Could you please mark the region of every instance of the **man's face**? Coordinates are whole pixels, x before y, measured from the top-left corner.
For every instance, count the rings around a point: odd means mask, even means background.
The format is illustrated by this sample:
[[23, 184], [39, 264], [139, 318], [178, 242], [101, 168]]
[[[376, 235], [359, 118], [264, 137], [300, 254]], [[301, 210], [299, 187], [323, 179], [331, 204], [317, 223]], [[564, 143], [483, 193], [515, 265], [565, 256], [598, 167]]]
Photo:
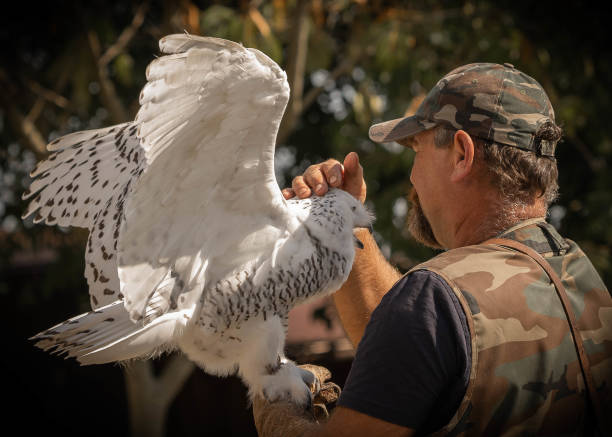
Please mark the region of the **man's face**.
[[413, 186], [410, 193], [411, 208], [408, 217], [408, 229], [415, 239], [426, 246], [437, 248], [443, 247], [436, 236], [443, 229], [443, 213], [446, 178], [448, 174], [447, 159], [449, 148], [437, 148], [434, 143], [434, 133], [432, 129], [413, 136], [410, 141], [402, 143], [410, 146], [415, 152], [414, 160], [410, 178]]

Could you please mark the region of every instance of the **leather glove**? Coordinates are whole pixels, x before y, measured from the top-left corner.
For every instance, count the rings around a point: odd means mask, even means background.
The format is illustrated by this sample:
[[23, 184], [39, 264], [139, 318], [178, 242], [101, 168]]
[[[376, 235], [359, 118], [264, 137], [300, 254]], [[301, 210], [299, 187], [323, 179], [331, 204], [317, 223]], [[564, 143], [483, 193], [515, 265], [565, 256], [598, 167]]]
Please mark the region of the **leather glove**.
[[315, 377], [313, 382], [309, 387], [313, 395], [312, 408], [307, 410], [300, 408], [292, 403], [285, 401], [270, 402], [263, 398], [258, 396], [253, 399], [253, 412], [255, 425], [260, 437], [278, 437], [300, 436], [310, 429], [317, 427], [319, 423], [326, 421], [329, 416], [329, 411], [335, 404], [341, 392], [340, 387], [332, 382], [326, 382], [332, 376], [329, 370], [320, 366], [307, 364], [298, 366], [312, 373]]
[[341, 391], [340, 387], [336, 384], [328, 380], [331, 378], [331, 372], [325, 367], [308, 364], [298, 366], [303, 369], [309, 371], [315, 375], [315, 382], [310, 387], [311, 391], [313, 394], [313, 404], [312, 408], [314, 417], [318, 421], [326, 421], [329, 417], [329, 410], [333, 408], [340, 395]]

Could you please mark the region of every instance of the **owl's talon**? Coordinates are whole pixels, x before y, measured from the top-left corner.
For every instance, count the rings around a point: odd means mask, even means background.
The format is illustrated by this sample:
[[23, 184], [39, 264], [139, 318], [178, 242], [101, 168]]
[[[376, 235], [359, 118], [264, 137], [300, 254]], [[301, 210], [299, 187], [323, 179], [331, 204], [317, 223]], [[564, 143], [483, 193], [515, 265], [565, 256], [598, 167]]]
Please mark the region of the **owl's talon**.
[[315, 396], [320, 392], [321, 388], [320, 382], [318, 379], [311, 371], [304, 369], [298, 367], [301, 375], [302, 379], [309, 389], [312, 395]]
[[262, 391], [266, 399], [272, 402], [282, 400], [292, 402], [304, 408], [312, 408], [313, 397], [310, 386], [316, 387], [318, 382], [315, 376], [311, 372], [298, 368], [295, 364], [285, 359], [276, 373], [264, 376], [263, 387]]

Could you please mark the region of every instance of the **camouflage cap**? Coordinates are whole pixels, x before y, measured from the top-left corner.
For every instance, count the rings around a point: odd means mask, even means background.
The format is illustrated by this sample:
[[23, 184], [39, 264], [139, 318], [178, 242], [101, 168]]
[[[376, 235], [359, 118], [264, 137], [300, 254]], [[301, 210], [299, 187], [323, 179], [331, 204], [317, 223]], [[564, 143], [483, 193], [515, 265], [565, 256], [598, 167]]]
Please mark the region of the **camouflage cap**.
[[510, 64], [475, 63], [456, 68], [441, 79], [425, 98], [413, 116], [388, 121], [370, 126], [369, 135], [372, 140], [378, 142], [389, 142], [412, 136], [422, 131], [441, 125], [464, 130], [473, 136], [549, 156], [554, 156], [555, 142], [542, 140], [538, 146], [534, 141], [535, 134], [541, 125], [548, 121], [554, 122], [554, 111], [546, 93], [536, 80], [516, 69]]

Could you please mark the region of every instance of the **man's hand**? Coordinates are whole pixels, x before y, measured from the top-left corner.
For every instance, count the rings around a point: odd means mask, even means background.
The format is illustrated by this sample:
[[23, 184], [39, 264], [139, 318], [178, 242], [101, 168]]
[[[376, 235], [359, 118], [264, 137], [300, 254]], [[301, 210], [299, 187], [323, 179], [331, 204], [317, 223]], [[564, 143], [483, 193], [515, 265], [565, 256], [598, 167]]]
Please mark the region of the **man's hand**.
[[315, 376], [310, 387], [313, 397], [312, 409], [308, 410], [302, 410], [292, 403], [284, 401], [270, 402], [258, 396], [253, 399], [253, 408], [254, 422], [260, 437], [276, 437], [301, 436], [310, 435], [316, 432], [319, 424], [325, 422], [329, 417], [328, 407], [334, 407], [340, 393], [340, 387], [327, 380], [331, 378], [330, 370], [320, 366], [306, 364], [298, 367], [311, 373]]
[[332, 187], [343, 189], [352, 195], [363, 203], [366, 198], [366, 185], [363, 176], [363, 169], [359, 162], [359, 158], [356, 152], [350, 152], [345, 158], [343, 164], [336, 160], [330, 159], [322, 163], [312, 165], [306, 169], [303, 175], [295, 177], [292, 182], [292, 187], [281, 190], [286, 200], [296, 196], [301, 199], [309, 197], [313, 194], [322, 196]]

